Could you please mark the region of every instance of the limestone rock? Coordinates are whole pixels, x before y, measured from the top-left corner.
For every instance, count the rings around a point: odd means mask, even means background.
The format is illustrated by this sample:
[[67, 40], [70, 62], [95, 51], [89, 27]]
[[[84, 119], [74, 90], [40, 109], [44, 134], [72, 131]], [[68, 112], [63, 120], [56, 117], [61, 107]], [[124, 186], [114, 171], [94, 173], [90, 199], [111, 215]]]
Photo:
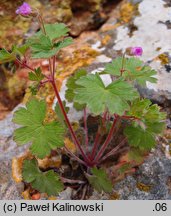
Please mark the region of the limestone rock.
[[156, 149], [154, 153], [152, 153], [144, 163], [137, 171], [133, 176], [129, 176], [124, 179], [124, 180], [120, 182], [115, 185], [114, 189], [119, 195], [120, 199], [127, 200], [158, 200], [167, 199], [171, 200], [171, 189], [169, 184], [167, 183], [170, 181], [171, 173], [171, 159], [166, 158], [164, 154], [162, 153], [160, 149]]
[[[144, 0], [139, 3], [138, 9], [139, 15], [134, 18], [132, 22], [135, 27], [136, 25], [136, 30], [130, 35], [131, 30], [128, 25], [123, 25], [117, 28], [117, 37], [114, 44], [113, 49], [116, 50], [120, 50], [124, 51], [127, 47], [140, 46], [142, 47], [144, 52], [141, 58], [144, 61], [157, 71], [158, 84], [147, 83], [147, 87], [150, 91], [144, 89], [140, 89], [140, 92], [145, 96], [156, 101], [160, 101], [160, 97], [164, 97], [168, 100], [170, 100], [171, 94], [171, 87], [170, 83], [171, 79], [170, 67], [171, 63], [170, 55], [171, 33], [171, 29], [167, 25], [171, 19], [171, 5], [166, 5], [166, 1], [162, 0], [157, 0], [153, 1], [149, 0]], [[157, 95], [158, 98], [156, 98], [156, 93]]]
[[18, 156], [23, 153], [24, 153], [27, 146], [22, 147], [18, 147], [14, 141], [13, 140], [13, 132], [16, 127], [17, 126], [12, 123], [12, 119], [13, 113], [9, 114], [4, 120], [0, 121], [0, 165], [1, 163], [0, 170], [0, 199], [4, 199], [15, 200], [21, 199], [21, 194], [23, 190], [23, 184], [21, 183], [16, 184], [13, 180], [11, 170], [12, 170], [11, 165], [11, 161], [14, 156]]

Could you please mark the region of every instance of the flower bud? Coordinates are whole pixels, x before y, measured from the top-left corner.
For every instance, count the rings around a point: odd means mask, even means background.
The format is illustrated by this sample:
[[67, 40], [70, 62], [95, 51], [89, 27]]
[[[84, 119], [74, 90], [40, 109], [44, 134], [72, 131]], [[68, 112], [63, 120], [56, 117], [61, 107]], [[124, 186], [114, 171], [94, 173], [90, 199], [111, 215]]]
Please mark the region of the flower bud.
[[131, 54], [135, 56], [142, 56], [143, 51], [142, 47], [131, 47]]
[[27, 16], [31, 14], [30, 13], [32, 12], [32, 10], [29, 4], [25, 2], [16, 10], [16, 14], [19, 14], [23, 16]]

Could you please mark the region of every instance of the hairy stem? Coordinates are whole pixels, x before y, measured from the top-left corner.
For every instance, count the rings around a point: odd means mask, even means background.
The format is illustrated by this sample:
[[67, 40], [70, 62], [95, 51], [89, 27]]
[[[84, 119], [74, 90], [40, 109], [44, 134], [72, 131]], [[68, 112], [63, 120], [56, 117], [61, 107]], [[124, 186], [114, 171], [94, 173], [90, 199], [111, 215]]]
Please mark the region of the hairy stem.
[[97, 155], [94, 161], [94, 163], [98, 163], [99, 161], [99, 160], [105, 151], [112, 138], [113, 132], [114, 134], [116, 124], [118, 120], [118, 116], [116, 115], [115, 114], [115, 118], [112, 125], [108, 135], [105, 141]]
[[[66, 113], [62, 102], [56, 85], [54, 77], [55, 69], [55, 56], [53, 59], [53, 67], [52, 69], [51, 59], [49, 59], [49, 66], [51, 75], [51, 79], [49, 80], [51, 83], [55, 92], [55, 94], [57, 98], [59, 105], [60, 108], [62, 112], [64, 117], [69, 130], [71, 134], [73, 140], [75, 144], [80, 151], [82, 156], [84, 159], [86, 163], [86, 165], [91, 166], [91, 162], [87, 157], [84, 152], [79, 142], [78, 141], [74, 131], [72, 128], [71, 124], [68, 118]], [[46, 32], [43, 19], [41, 15], [39, 13], [38, 19], [41, 26], [42, 31], [46, 36]]]
[[39, 17], [37, 17], [40, 25], [43, 33], [46, 35], [46, 32], [43, 19], [40, 13], [38, 16]]
[[52, 56], [54, 57], [52, 58], [53, 60], [53, 64], [52, 73], [53, 79], [55, 76], [55, 68], [56, 56]]
[[55, 94], [58, 100], [59, 106], [62, 112], [64, 117], [69, 130], [73, 140], [78, 149], [80, 150], [81, 154], [85, 161], [88, 166], [91, 166], [91, 162], [87, 157], [84, 152], [81, 146], [78, 141], [74, 131], [73, 130], [73, 129], [69, 120], [66, 113], [62, 102], [58, 91], [56, 85], [54, 78], [51, 82], [54, 90], [55, 92]]
[[[18, 59], [16, 59], [16, 62], [21, 65], [21, 66], [26, 68], [32, 71], [33, 72], [36, 70], [24, 62], [22, 62]], [[44, 81], [45, 83], [50, 81], [50, 77], [44, 74], [43, 74], [47, 79], [48, 80]]]
[[49, 82], [49, 80], [44, 80], [46, 81], [40, 81], [40, 85], [43, 85]]
[[96, 153], [100, 140], [100, 135], [99, 131], [97, 131], [94, 143], [93, 149], [92, 150], [91, 159], [93, 159]]
[[20, 60], [16, 58], [16, 60], [15, 61], [23, 67], [24, 67], [32, 71], [33, 73], [34, 71], [34, 69], [30, 66], [25, 63], [26, 62], [21, 62]]
[[61, 179], [63, 183], [76, 184], [85, 184], [86, 182], [85, 181], [77, 180], [69, 179], [64, 177], [60, 177], [60, 179]]
[[[98, 131], [97, 131], [95, 139], [93, 148], [91, 156], [91, 159], [93, 159], [96, 153], [100, 140], [101, 136], [100, 137], [99, 128]], [[103, 115], [102, 122], [103, 126], [104, 125], [107, 119], [108, 111], [105, 111]]]
[[[47, 34], [46, 31], [43, 19], [41, 15], [41, 14], [38, 15], [38, 19], [42, 32], [46, 35]], [[48, 59], [49, 63], [49, 70], [51, 74], [51, 77], [53, 75], [52, 68], [51, 59]]]
[[78, 157], [73, 153], [65, 146], [64, 148], [67, 153], [77, 161], [82, 164], [86, 166], [88, 165], [83, 161], [83, 160]]
[[108, 111], [105, 111], [103, 115], [102, 122], [103, 126], [104, 125], [107, 119], [107, 117]]
[[109, 157], [116, 154], [117, 152], [118, 154], [118, 149], [119, 151], [121, 147], [125, 145], [126, 138], [121, 141], [123, 142], [121, 142], [114, 148], [110, 151], [104, 156], [102, 158], [100, 162], [104, 161], [105, 160]]
[[121, 71], [120, 69], [121, 77], [124, 71], [124, 67], [125, 57], [125, 52], [122, 57], [122, 62]]
[[85, 137], [85, 141], [87, 152], [88, 150], [89, 141], [88, 138], [88, 134], [87, 121], [87, 115], [86, 108], [84, 108], [84, 125]]
[[53, 79], [53, 75], [52, 66], [51, 59], [49, 59], [49, 69], [51, 76], [52, 80]]

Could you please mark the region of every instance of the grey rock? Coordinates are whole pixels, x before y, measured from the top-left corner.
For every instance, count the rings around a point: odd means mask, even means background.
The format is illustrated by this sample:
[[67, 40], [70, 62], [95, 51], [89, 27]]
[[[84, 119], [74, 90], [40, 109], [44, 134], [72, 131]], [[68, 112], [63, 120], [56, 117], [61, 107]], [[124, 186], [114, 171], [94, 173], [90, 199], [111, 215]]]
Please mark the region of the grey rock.
[[13, 132], [16, 127], [16, 126], [12, 121], [13, 112], [11, 114], [7, 116], [5, 120], [0, 121], [0, 165], [1, 163], [0, 170], [0, 199], [15, 200], [21, 199], [21, 193], [23, 190], [23, 184], [21, 183], [16, 184], [13, 180], [12, 178], [11, 167], [11, 162], [13, 157], [16, 157], [23, 153], [27, 147], [27, 146], [22, 147], [18, 147], [16, 143], [13, 140]]
[[21, 193], [23, 192], [24, 188], [23, 184], [21, 183], [16, 184], [13, 180], [11, 174], [11, 161], [8, 157], [8, 159], [3, 161], [0, 160], [1, 165], [0, 168], [0, 200], [20, 200], [21, 198]]
[[69, 187], [66, 188], [66, 189], [59, 194], [58, 199], [63, 200], [71, 200], [71, 198], [75, 191], [71, 188]]
[[130, 0], [128, 1], [134, 4], [137, 4], [143, 1], [144, 0]]
[[[127, 200], [135, 199], [136, 200], [145, 199], [143, 200], [166, 199], [171, 200], [171, 189], [167, 185], [168, 180], [171, 176], [171, 159], [167, 158], [159, 146], [158, 147], [138, 169], [134, 175], [126, 177], [126, 178], [118, 183], [114, 187], [114, 191], [120, 195], [120, 199]], [[0, 199], [7, 199], [12, 200], [22, 199], [21, 194], [23, 190], [23, 184], [21, 183], [18, 184], [13, 181], [11, 174], [11, 161], [12, 157], [17, 156], [25, 152], [25, 150], [29, 146], [22, 147], [18, 147], [12, 138], [12, 134], [16, 126], [12, 122], [12, 113], [6, 119], [0, 122], [0, 146], [1, 150], [0, 159], [1, 166], [0, 167]], [[106, 199], [111, 198], [106, 194], [99, 194], [95, 191], [89, 199]], [[72, 192], [69, 188], [60, 194], [60, 199], [70, 199]], [[137, 183], [142, 183], [146, 185], [150, 185], [151, 189], [147, 192], [142, 191], [137, 188]]]
[[170, 107], [171, 105], [171, 93], [168, 91], [161, 91], [163, 90], [154, 91], [153, 89], [149, 89], [144, 87], [138, 86], [136, 86], [139, 92], [142, 97], [150, 99], [153, 103], [156, 103], [164, 106], [165, 107]]
[[[162, 0], [157, 0], [153, 1], [149, 0], [144, 0], [138, 1], [130, 0], [130, 2], [134, 3], [139, 3], [138, 7], [139, 13], [132, 19], [131, 23], [136, 26], [137, 30], [130, 34], [131, 29], [131, 25], [127, 23], [113, 29], [112, 28], [106, 32], [99, 30], [99, 34], [102, 38], [107, 35], [111, 37], [111, 39], [106, 45], [102, 45], [100, 40], [98, 41], [91, 41], [92, 48], [95, 49], [101, 53], [101, 57], [98, 56], [94, 63], [87, 68], [88, 72], [90, 72], [95, 69], [104, 68], [106, 63], [107, 63], [107, 59], [111, 58], [111, 60], [119, 56], [124, 52], [126, 48], [136, 46], [142, 46], [143, 50], [143, 54], [140, 58], [146, 63], [144, 64], [150, 65], [153, 69], [157, 71], [157, 76], [158, 82], [155, 84], [147, 82], [147, 87], [145, 88], [138, 86], [137, 87], [139, 91], [142, 96], [148, 98], [154, 102], [169, 107], [171, 102], [171, 87], [170, 83], [171, 77], [171, 59], [170, 48], [171, 40], [170, 36], [171, 30], [168, 26], [170, 23], [170, 5], [167, 7], [165, 6], [166, 2]], [[168, 59], [167, 63], [163, 65], [157, 57], [161, 54], [166, 55]], [[105, 25], [112, 25], [116, 24], [116, 17], [114, 13], [110, 18]], [[162, 36], [165, 35], [165, 38]]]
[[15, 108], [13, 112], [7, 116], [4, 120], [0, 121], [0, 152], [4, 152], [1, 154], [0, 155], [0, 161], [2, 160], [11, 159], [11, 158], [20, 154], [26, 149], [26, 146], [22, 147], [17, 146], [17, 145], [13, 140], [13, 133], [17, 126], [12, 122], [13, 114], [21, 105], [19, 105], [19, 106]]
[[94, 190], [90, 198], [88, 199], [91, 200], [109, 200], [110, 198], [109, 194], [104, 193], [102, 192], [103, 193], [98, 193], [98, 192]]
[[[168, 181], [171, 176], [171, 159], [166, 158], [162, 152], [158, 147], [149, 157], [139, 168], [136, 173], [132, 176], [127, 176], [124, 180], [120, 182], [115, 185], [114, 190], [120, 195], [120, 199], [125, 200], [161, 200], [165, 199], [167, 200], [171, 200], [171, 194], [169, 186], [167, 184]], [[141, 183], [150, 187], [149, 191], [145, 191], [138, 189], [137, 184]]]
[[[163, 104], [166, 102], [170, 103], [171, 95], [171, 87], [170, 83], [171, 77], [171, 69], [170, 48], [171, 40], [170, 33], [171, 35], [170, 22], [170, 4], [166, 5], [169, 1], [165, 0], [157, 0], [153, 1], [149, 0], [129, 0], [130, 2], [135, 3], [139, 3], [138, 8], [139, 14], [133, 17], [131, 22], [136, 28], [136, 30], [130, 34], [131, 29], [129, 24], [124, 24], [112, 30], [112, 29], [108, 31], [108, 34], [112, 36], [112, 41], [106, 46], [100, 48], [104, 48], [103, 54], [106, 54], [107, 57], [115, 58], [116, 54], [118, 55], [124, 52], [126, 48], [131, 47], [137, 46], [141, 46], [144, 52], [141, 58], [143, 61], [157, 71], [157, 75], [158, 81], [156, 84], [147, 83], [147, 88], [139, 88], [140, 93], [144, 96], [158, 103]], [[161, 54], [165, 54], [168, 58], [169, 62], [164, 65], [162, 65], [160, 60], [156, 58]], [[111, 17], [107, 24], [112, 23], [112, 17]], [[113, 22], [117, 21], [116, 20], [115, 15], [113, 18]], [[165, 36], [163, 39], [163, 34]]]
[[[121, 26], [116, 29], [111, 29], [108, 33], [113, 39], [105, 46], [101, 46], [99, 41], [99, 47], [97, 46], [104, 58], [104, 60], [97, 58], [97, 60], [93, 65], [88, 68], [89, 72], [104, 67], [107, 58], [115, 58], [119, 53], [129, 46], [143, 46], [144, 50], [144, 61], [148, 62], [156, 58], [159, 54], [170, 51], [169, 43], [171, 44], [170, 30], [160, 21], [165, 22], [170, 15], [168, 13], [168, 8], [164, 7], [166, 2], [159, 0], [152, 1], [150, 0], [143, 0], [141, 1], [131, 0], [135, 3], [140, 2], [139, 6], [141, 14], [135, 18], [134, 23], [138, 28], [130, 38], [129, 33], [129, 29], [125, 26]], [[134, 175], [126, 177], [124, 180], [115, 185], [114, 190], [120, 195], [120, 199], [171, 199], [170, 189], [167, 185], [167, 181], [171, 176], [171, 159], [167, 158], [162, 152], [160, 148], [157, 148], [148, 158], [145, 162], [137, 171]], [[28, 146], [18, 147], [12, 138], [13, 132], [16, 127], [12, 122], [12, 113], [4, 120], [0, 122], [0, 164], [1, 162], [0, 171], [0, 199], [21, 199], [20, 195], [23, 189], [23, 184], [17, 184], [12, 180], [11, 171], [11, 159], [23, 153]], [[155, 90], [152, 88], [143, 88], [137, 87], [142, 95], [149, 98], [155, 102], [166, 105], [167, 107], [170, 105], [171, 95], [170, 81], [171, 75], [166, 69], [169, 69], [161, 66], [160, 62], [156, 62], [152, 65], [158, 71], [159, 85], [155, 86]], [[140, 182], [146, 185], [151, 185], [151, 190], [147, 192], [139, 190], [136, 185]], [[94, 192], [91, 198], [94, 199], [107, 199], [108, 195], [100, 195]], [[71, 190], [67, 189], [61, 196], [67, 197], [69, 199], [71, 195]], [[110, 18], [108, 22], [111, 24], [116, 22], [116, 18]], [[151, 10], [148, 8], [156, 6], [152, 4], [156, 4], [157, 10]], [[153, 21], [155, 21], [152, 29], [149, 24]], [[157, 42], [153, 43], [153, 41], [157, 37]], [[107, 33], [99, 32], [102, 35]], [[161, 13], [157, 12], [161, 10]], [[163, 35], [165, 36], [163, 40]]]

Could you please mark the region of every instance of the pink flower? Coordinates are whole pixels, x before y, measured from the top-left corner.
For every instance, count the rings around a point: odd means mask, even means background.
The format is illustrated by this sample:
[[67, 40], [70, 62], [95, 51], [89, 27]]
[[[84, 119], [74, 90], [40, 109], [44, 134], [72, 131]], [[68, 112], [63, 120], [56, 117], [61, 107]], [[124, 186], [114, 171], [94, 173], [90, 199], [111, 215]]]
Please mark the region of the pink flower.
[[28, 16], [31, 12], [31, 8], [29, 4], [25, 2], [16, 10], [16, 14], [19, 14], [23, 16]]
[[132, 47], [131, 50], [131, 54], [135, 56], [142, 56], [143, 51], [142, 47]]

